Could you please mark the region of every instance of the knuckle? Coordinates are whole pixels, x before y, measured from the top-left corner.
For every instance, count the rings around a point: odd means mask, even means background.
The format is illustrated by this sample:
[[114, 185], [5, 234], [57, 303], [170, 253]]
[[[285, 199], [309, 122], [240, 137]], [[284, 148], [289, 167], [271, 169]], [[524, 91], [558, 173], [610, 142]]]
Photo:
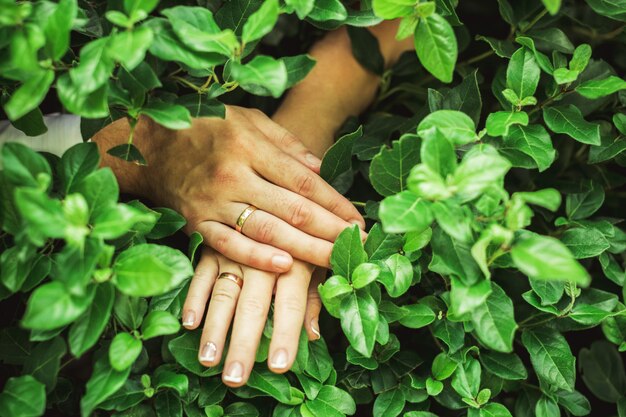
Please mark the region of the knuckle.
[[282, 297], [276, 301], [276, 305], [279, 309], [285, 313], [289, 314], [287, 317], [291, 317], [290, 315], [293, 314], [299, 315], [303, 315], [305, 310], [306, 304], [299, 297], [295, 297], [291, 296], [286, 297]]
[[314, 188], [315, 182], [312, 174], [304, 173], [306, 174], [300, 174], [296, 179], [296, 189], [297, 193], [303, 196], [308, 196], [312, 194]]
[[258, 228], [258, 232], [257, 234], [259, 241], [268, 243], [273, 242], [275, 233], [275, 223], [270, 218], [261, 222]]
[[234, 295], [229, 291], [225, 288], [220, 287], [216, 287], [212, 295], [212, 300], [213, 302], [224, 303], [230, 303], [234, 301], [235, 299]]
[[265, 306], [262, 302], [255, 298], [251, 298], [240, 301], [238, 307], [239, 312], [244, 315], [254, 317], [256, 318], [260, 316], [264, 313]]
[[337, 213], [338, 212], [343, 208], [344, 204], [344, 199], [339, 196], [335, 196], [337, 197], [332, 197], [328, 203], [328, 210], [333, 213]]
[[308, 224], [311, 220], [312, 214], [312, 210], [308, 206], [305, 201], [299, 199], [292, 203], [290, 210], [290, 223], [294, 226], [299, 228]]
[[226, 233], [222, 233], [215, 239], [214, 244], [214, 249], [223, 254], [227, 252], [230, 246], [231, 240], [230, 236]]
[[286, 147], [288, 148], [299, 144], [300, 142], [298, 138], [294, 135], [288, 131], [284, 131], [279, 141], [281, 146]]

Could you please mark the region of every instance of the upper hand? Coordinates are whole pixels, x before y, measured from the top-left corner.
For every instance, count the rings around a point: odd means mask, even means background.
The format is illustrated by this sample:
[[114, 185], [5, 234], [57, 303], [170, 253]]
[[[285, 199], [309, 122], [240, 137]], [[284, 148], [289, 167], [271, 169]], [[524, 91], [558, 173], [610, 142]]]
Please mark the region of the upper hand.
[[[175, 138], [154, 141], [158, 146], [147, 155], [150, 163], [144, 172], [144, 188], [154, 202], [177, 209], [187, 220], [186, 232], [198, 231], [203, 235], [206, 244], [234, 261], [267, 271], [282, 272], [289, 270], [295, 257], [320, 266], [328, 266], [332, 243], [338, 234], [351, 223], [365, 224], [362, 217], [352, 204], [318, 176], [320, 161], [306, 149], [298, 139], [258, 110], [227, 106], [225, 119], [209, 118], [195, 119], [191, 128], [173, 132]], [[241, 234], [233, 229], [238, 217], [249, 204], [259, 208], [246, 221]]]

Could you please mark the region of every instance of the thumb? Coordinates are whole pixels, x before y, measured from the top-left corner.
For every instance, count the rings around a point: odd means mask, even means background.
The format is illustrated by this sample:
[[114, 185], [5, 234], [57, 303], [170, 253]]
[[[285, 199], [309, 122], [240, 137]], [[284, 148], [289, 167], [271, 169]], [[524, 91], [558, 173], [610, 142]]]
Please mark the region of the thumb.
[[305, 314], [304, 326], [310, 341], [320, 340], [321, 336], [319, 324], [319, 317], [322, 305], [318, 290], [318, 286], [324, 279], [327, 271], [324, 269], [317, 268], [313, 273], [309, 286], [307, 297], [307, 304]]

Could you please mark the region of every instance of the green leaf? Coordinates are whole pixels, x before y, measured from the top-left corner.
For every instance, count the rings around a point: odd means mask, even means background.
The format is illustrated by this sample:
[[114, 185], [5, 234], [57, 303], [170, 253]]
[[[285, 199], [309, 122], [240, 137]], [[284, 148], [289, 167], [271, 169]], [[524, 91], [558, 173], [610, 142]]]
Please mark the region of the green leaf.
[[506, 77], [506, 86], [515, 92], [517, 96], [521, 99], [534, 95], [540, 78], [540, 69], [536, 62], [533, 52], [526, 47], [522, 47], [512, 55], [507, 68]]
[[84, 143], [73, 146], [64, 153], [61, 159], [61, 168], [60, 175], [65, 193], [73, 192], [73, 186], [83, 180], [88, 175], [96, 170], [100, 162], [100, 157], [96, 143]]
[[583, 259], [598, 256], [611, 246], [606, 238], [599, 230], [591, 228], [576, 227], [567, 230], [563, 233], [560, 240], [566, 245], [576, 259]]
[[428, 203], [409, 191], [403, 191], [397, 194], [387, 197], [381, 202], [379, 213], [382, 223], [384, 232], [389, 233], [421, 232], [427, 229], [432, 221], [432, 215]]
[[342, 299], [340, 307], [341, 319], [341, 326], [345, 335], [353, 348], [359, 353], [367, 357], [371, 356], [375, 341], [379, 318], [377, 305], [370, 293], [367, 290], [363, 289], [351, 293]]
[[535, 407], [535, 413], [537, 417], [559, 417], [560, 413], [558, 405], [555, 400], [542, 394]]
[[569, 63], [569, 68], [574, 71], [583, 72], [587, 66], [591, 57], [592, 51], [590, 45], [586, 44], [582, 44], [575, 48], [572, 58]]
[[257, 95], [270, 95], [276, 98], [280, 97], [287, 87], [288, 77], [287, 70], [284, 62], [264, 55], [258, 55], [246, 64], [241, 64], [236, 62], [232, 62], [231, 67], [231, 75], [233, 79], [239, 83], [244, 90]]
[[623, 2], [620, 0], [616, 2], [608, 0], [587, 0], [586, 3], [597, 13], [603, 16], [620, 21], [626, 21], [626, 13], [624, 13]]
[[348, 26], [347, 29], [354, 58], [357, 60], [362, 67], [371, 72], [378, 75], [382, 75], [385, 69], [385, 60], [380, 51], [378, 39], [366, 28], [361, 28]]
[[593, 145], [600, 145], [601, 142], [599, 125], [588, 122], [584, 119], [579, 109], [572, 105], [563, 106], [547, 107], [543, 110], [544, 121], [549, 128], [556, 133], [563, 133], [582, 143]]
[[479, 417], [512, 417], [510, 412], [504, 405], [497, 403], [487, 403], [484, 407], [480, 409]]
[[79, 357], [96, 344], [109, 321], [115, 297], [114, 287], [107, 283], [103, 283], [98, 286], [92, 303], [87, 311], [70, 327], [68, 339], [70, 350], [75, 357]]
[[386, 19], [392, 19], [407, 16], [413, 13], [415, 4], [416, 4], [415, 0], [373, 0], [372, 4], [375, 14], [380, 17]]
[[404, 294], [411, 286], [413, 278], [413, 268], [410, 261], [403, 255], [397, 253], [392, 255], [383, 262], [381, 271], [378, 279], [385, 287], [389, 295], [394, 298]]
[[[334, 386], [328, 385], [323, 385], [315, 399], [305, 402], [302, 408], [304, 415], [331, 417], [341, 417], [345, 415], [353, 415], [356, 411], [356, 405], [353, 398], [346, 392]], [[305, 414], [307, 412], [310, 414]]]
[[147, 165], [147, 162], [137, 147], [132, 144], [121, 144], [107, 150], [107, 154], [108, 154], [121, 159], [125, 161], [133, 163], [137, 165]]
[[146, 53], [150, 47], [154, 38], [153, 30], [146, 26], [142, 26], [131, 30], [123, 31], [112, 36], [108, 48], [108, 55], [114, 60], [119, 62], [129, 71], [137, 67], [140, 63], [144, 61]]
[[140, 110], [140, 114], [144, 114], [152, 119], [156, 122], [170, 129], [183, 129], [191, 127], [191, 117], [189, 111], [184, 107], [180, 105], [158, 101], [152, 101]]
[[113, 281], [118, 289], [126, 294], [134, 296], [150, 296], [163, 293], [177, 286], [184, 280], [193, 275], [193, 269], [187, 257], [180, 251], [167, 247], [150, 244], [140, 244], [127, 249], [118, 256], [113, 267], [115, 275]]
[[388, 234], [383, 231], [380, 223], [377, 223], [369, 230], [367, 239], [364, 245], [364, 248], [370, 261], [383, 260], [394, 254], [399, 252], [402, 247], [404, 240], [402, 236], [395, 234]]
[[438, 110], [425, 117], [418, 125], [417, 132], [422, 138], [433, 136], [438, 133], [431, 128], [435, 128], [454, 145], [462, 145], [477, 141], [476, 128], [474, 122], [468, 115], [460, 111], [452, 110]]
[[312, 11], [315, 4], [315, 0], [286, 0], [285, 3], [289, 6], [294, 8], [298, 17], [302, 20]]
[[562, 201], [560, 192], [553, 188], [548, 188], [531, 192], [517, 192], [513, 194], [513, 198], [519, 198], [526, 203], [528, 203], [540, 206], [554, 212], [558, 209]]
[[122, 332], [115, 335], [109, 348], [109, 362], [113, 369], [117, 371], [123, 371], [131, 366], [140, 355], [142, 347], [142, 342], [130, 334], [125, 332]]
[[280, 10], [278, 0], [263, 1], [260, 8], [247, 19], [243, 26], [242, 37], [242, 42], [247, 43], [261, 38], [270, 32], [273, 28], [278, 18]]
[[426, 389], [429, 396], [435, 396], [439, 395], [442, 391], [444, 387], [443, 383], [439, 381], [435, 380], [429, 377], [426, 381]]
[[584, 416], [588, 415], [591, 411], [591, 406], [587, 398], [577, 391], [568, 392], [560, 391], [557, 394], [557, 400], [560, 406], [561, 406], [575, 416]]
[[56, 83], [57, 93], [60, 100], [63, 105], [69, 112], [88, 118], [103, 118], [109, 116], [109, 110], [107, 98], [108, 92], [108, 84], [104, 83], [93, 91], [87, 91], [83, 89], [79, 81], [73, 81], [68, 73], [59, 77]]
[[400, 192], [406, 190], [406, 180], [411, 168], [419, 162], [420, 158], [420, 154], [418, 144], [418, 140], [412, 136], [403, 136], [399, 141], [393, 141], [391, 149], [383, 147], [380, 151], [372, 160], [369, 172], [369, 177], [373, 187], [381, 196], [389, 196]]
[[515, 112], [497, 111], [499, 112], [492, 113], [487, 117], [486, 124], [487, 133], [491, 136], [497, 137], [500, 136], [507, 136], [509, 133], [509, 128], [514, 125], [518, 125], [527, 126], [529, 121], [527, 113], [522, 111], [520, 112]]
[[361, 126], [355, 131], [345, 135], [338, 139], [325, 153], [320, 170], [320, 174], [324, 180], [333, 185], [338, 178], [347, 171], [351, 171], [352, 167], [352, 151], [355, 141], [361, 137], [363, 132]]
[[355, 268], [352, 275], [352, 283], [355, 289], [363, 288], [372, 282], [376, 280], [376, 279], [380, 273], [380, 268], [378, 265], [370, 263], [362, 263]]
[[94, 365], [92, 374], [86, 385], [86, 392], [80, 402], [81, 416], [86, 417], [90, 415], [95, 408], [122, 387], [122, 386], [127, 379], [130, 372], [130, 367], [123, 371], [117, 371], [111, 367], [108, 359], [108, 355], [101, 355]]
[[452, 28], [446, 19], [438, 14], [433, 14], [425, 18], [421, 18], [417, 26], [414, 36], [415, 49], [422, 65], [434, 76], [441, 81], [447, 83], [451, 82], [458, 54], [456, 37]]
[[54, 71], [50, 70], [41, 70], [34, 76], [27, 79], [18, 89], [14, 91], [9, 100], [3, 107], [9, 119], [15, 121], [24, 116], [39, 106], [48, 92], [50, 86], [54, 80], [55, 76]]
[[499, 377], [506, 380], [526, 380], [528, 376], [526, 368], [517, 354], [513, 353], [503, 353], [492, 351], [485, 351], [480, 354], [480, 360], [486, 370]]
[[529, 353], [531, 362], [541, 382], [551, 387], [571, 392], [574, 388], [576, 374], [575, 369], [575, 359], [565, 338], [556, 330], [546, 327], [539, 327], [526, 330], [522, 333], [522, 342]]
[[350, 281], [353, 273], [357, 266], [367, 261], [367, 255], [363, 247], [359, 226], [355, 225], [343, 230], [337, 238], [334, 245], [330, 260], [332, 268], [335, 273], [344, 277]]
[[480, 364], [477, 360], [471, 359], [466, 362], [458, 366], [452, 378], [451, 385], [458, 394], [465, 398], [475, 398], [477, 395], [480, 387], [481, 375], [481, 368]]
[[465, 156], [455, 172], [451, 183], [457, 188], [456, 195], [464, 201], [469, 201], [475, 199], [494, 183], [501, 181], [511, 167], [510, 161], [499, 155], [495, 148], [488, 145], [479, 145], [472, 148]]
[[239, 43], [236, 36], [231, 29], [227, 29], [222, 31], [216, 23], [210, 10], [203, 7], [178, 6], [162, 10], [160, 13], [167, 17], [171, 25], [179, 40], [183, 42], [189, 49], [200, 52], [216, 53], [229, 57], [233, 55], [235, 49], [239, 47]]
[[580, 185], [582, 189], [577, 193], [568, 194], [566, 198], [566, 215], [572, 220], [579, 220], [587, 218], [594, 214], [602, 205], [604, 202], [605, 196], [605, 192], [602, 185], [592, 180], [582, 181]]
[[114, 61], [109, 55], [109, 47], [110, 37], [102, 37], [88, 43], [81, 48], [80, 55], [79, 65], [69, 71], [69, 75], [74, 86], [80, 85], [82, 93], [88, 93], [96, 91], [104, 85], [110, 77], [115, 65]]
[[572, 254], [563, 243], [554, 238], [532, 234], [526, 236], [514, 244], [511, 251], [512, 258], [515, 264], [520, 270], [531, 278], [545, 280], [555, 280], [559, 281], [566, 280], [576, 283], [582, 286], [587, 286], [590, 281], [590, 277], [588, 273], [574, 258]]
[[0, 415], [15, 417], [37, 417], [44, 414], [46, 405], [46, 399], [45, 386], [30, 375], [24, 375], [22, 376], [9, 378], [0, 394]]
[[222, 372], [222, 367], [220, 366], [212, 367], [208, 368], [202, 365], [198, 360], [198, 351], [200, 344], [201, 331], [188, 331], [181, 333], [183, 334], [171, 340], [167, 343], [168, 349], [174, 358], [176, 362], [188, 371], [198, 376], [205, 377], [216, 375]]
[[608, 76], [610, 77], [600, 80], [589, 80], [582, 83], [574, 90], [584, 97], [591, 99], [598, 99], [622, 90], [626, 89], [626, 81], [616, 76]]
[[431, 170], [440, 174], [442, 178], [447, 178], [448, 175], [453, 174], [457, 167], [457, 158], [452, 143], [436, 128], [432, 128], [428, 131], [421, 131], [424, 138], [420, 151], [423, 163], [428, 166]]
[[316, 60], [309, 55], [304, 54], [293, 56], [285, 57], [281, 58], [284, 63], [287, 71], [287, 83], [286, 88], [290, 88], [302, 81], [310, 72], [316, 64]]
[[580, 365], [582, 372], [582, 379], [589, 390], [598, 398], [606, 402], [615, 403], [622, 397], [626, 391], [626, 375], [622, 358], [617, 351], [616, 347], [605, 341], [596, 341], [592, 343], [590, 348], [582, 348], [579, 355]]
[[386, 391], [377, 396], [373, 408], [373, 415], [376, 417], [397, 417], [402, 411], [405, 404], [405, 395], [401, 389], [397, 388], [392, 390]]
[[492, 292], [490, 281], [486, 279], [481, 280], [474, 284], [469, 286], [467, 286], [460, 280], [452, 276], [451, 279], [450, 302], [450, 312], [460, 316], [469, 313], [478, 307], [484, 304], [487, 298]]
[[141, 326], [142, 339], [147, 340], [159, 336], [173, 334], [177, 333], [180, 328], [180, 324], [177, 318], [168, 312], [166, 311], [155, 311], [151, 311], [145, 318]]
[[432, 309], [423, 304], [402, 305], [402, 309], [407, 313], [398, 321], [402, 326], [413, 329], [416, 329], [424, 327], [428, 325], [434, 321], [436, 317]]
[[438, 273], [446, 276], [453, 275], [457, 277], [462, 281], [464, 285], [472, 285], [483, 278], [483, 274], [471, 254], [469, 245], [465, 243], [456, 241], [453, 239], [440, 228], [434, 228], [431, 243], [433, 254], [432, 259], [428, 267], [430, 271]]
[[22, 320], [22, 325], [28, 328], [40, 330], [52, 330], [66, 325], [74, 321], [87, 310], [91, 303], [95, 294], [95, 288], [91, 286], [86, 295], [80, 296], [72, 295], [61, 282], [53, 281], [42, 285], [36, 288], [30, 296], [24, 316]]
[[346, 8], [339, 0], [316, 0], [312, 9], [308, 16], [310, 19], [321, 22], [330, 20], [339, 21], [344, 21], [348, 15]]
[[561, 6], [561, 0], [542, 0], [543, 3], [546, 8], [551, 15], [553, 15], [557, 14]]
[[186, 223], [185, 218], [175, 211], [164, 207], [156, 208], [154, 210], [161, 215], [153, 229], [146, 236], [148, 239], [161, 239], [171, 235], [182, 228]]
[[491, 283], [492, 291], [487, 298], [484, 304], [477, 306], [471, 313], [471, 318], [474, 325], [474, 329], [480, 341], [489, 348], [501, 352], [512, 352], [513, 340], [515, 332], [518, 326], [515, 321], [512, 301], [501, 288], [493, 282]]
[[3, 176], [11, 183], [17, 186], [39, 187], [41, 179], [51, 177], [51, 170], [49, 165], [45, 158], [23, 144], [9, 142], [2, 145], [2, 156]]
[[529, 279], [532, 290], [541, 298], [541, 305], [545, 306], [555, 304], [560, 300], [563, 294], [565, 282], [561, 281], [552, 281], [533, 279]]

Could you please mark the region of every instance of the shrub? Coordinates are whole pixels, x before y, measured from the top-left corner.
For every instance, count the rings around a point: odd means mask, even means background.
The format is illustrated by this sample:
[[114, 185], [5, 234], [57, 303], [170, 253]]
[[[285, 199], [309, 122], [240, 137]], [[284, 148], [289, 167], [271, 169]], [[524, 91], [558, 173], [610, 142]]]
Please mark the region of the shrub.
[[[273, 101], [258, 96], [277, 97], [307, 74], [315, 63], [305, 55], [274, 59], [268, 54], [308, 44], [319, 32], [348, 24], [355, 57], [368, 69], [383, 76], [377, 99], [367, 114], [344, 125], [343, 135], [329, 151], [321, 167], [324, 178], [363, 207], [372, 225], [364, 245], [356, 228], [345, 230], [336, 241], [331, 261], [334, 273], [319, 289], [329, 316], [322, 321], [326, 340], [307, 343], [303, 336], [294, 368], [288, 375], [271, 374], [264, 363], [272, 327], [269, 321], [248, 386], [229, 390], [219, 380], [219, 368], [203, 368], [197, 361], [199, 332], [181, 331], [178, 321], [200, 236], [195, 234], [182, 245], [166, 238], [182, 228], [185, 219], [168, 208], [150, 208], [138, 201], [119, 202], [118, 186], [110, 169], [98, 169], [99, 155], [95, 144], [76, 145], [60, 158], [38, 154], [18, 144], [2, 147], [0, 264], [3, 323], [0, 346], [4, 387], [0, 397], [0, 416], [115, 414], [121, 416], [326, 416], [359, 415], [423, 417], [467, 415], [471, 417], [594, 415], [612, 403], [605, 413], [626, 416], [626, 375], [620, 353], [626, 350], [624, 191], [626, 158], [626, 82], [616, 75], [624, 70], [626, 3], [618, 1], [503, 0], [484, 2], [376, 0], [349, 9], [337, 0], [238, 1], [159, 4], [157, 0], [26, 2], [0, 1], [0, 86], [4, 111], [15, 126], [34, 136], [46, 130], [39, 105], [54, 103], [51, 87], [66, 110], [81, 116], [84, 138], [121, 116], [134, 121], [142, 114], [173, 130], [188, 127], [191, 117], [224, 117], [220, 99], [272, 109]], [[416, 53], [407, 53], [391, 70], [383, 71], [377, 45], [362, 27], [401, 17], [399, 37], [415, 36]], [[131, 161], [145, 162], [131, 142], [108, 152]]]

